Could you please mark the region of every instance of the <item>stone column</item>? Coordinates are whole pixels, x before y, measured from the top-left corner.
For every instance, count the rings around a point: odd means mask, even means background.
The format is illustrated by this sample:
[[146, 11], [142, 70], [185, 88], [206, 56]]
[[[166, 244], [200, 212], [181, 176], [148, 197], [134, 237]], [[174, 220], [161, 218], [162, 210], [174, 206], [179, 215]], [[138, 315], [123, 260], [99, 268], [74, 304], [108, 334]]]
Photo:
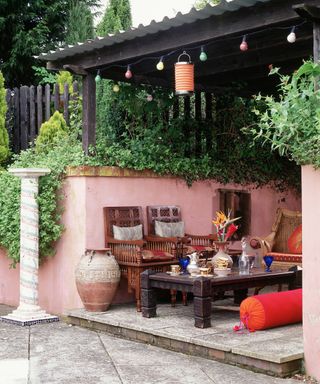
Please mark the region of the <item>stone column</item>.
[[39, 216], [37, 199], [38, 193], [38, 181], [39, 177], [50, 173], [50, 169], [23, 168], [18, 169], [9, 169], [9, 172], [16, 176], [21, 178], [20, 237], [20, 300], [19, 307], [10, 314], [2, 317], [3, 320], [9, 322], [21, 325], [28, 325], [44, 322], [59, 321], [58, 317], [47, 314], [38, 304], [38, 279], [39, 257]]

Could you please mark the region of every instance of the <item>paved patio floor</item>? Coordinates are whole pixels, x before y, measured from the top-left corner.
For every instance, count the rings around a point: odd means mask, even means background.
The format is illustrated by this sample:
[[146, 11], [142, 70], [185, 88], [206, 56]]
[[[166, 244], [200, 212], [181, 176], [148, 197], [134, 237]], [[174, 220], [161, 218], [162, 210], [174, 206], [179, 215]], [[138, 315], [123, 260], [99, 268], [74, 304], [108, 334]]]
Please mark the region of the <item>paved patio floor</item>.
[[141, 313], [136, 312], [134, 305], [112, 305], [107, 312], [101, 313], [88, 312], [82, 309], [78, 310], [66, 311], [67, 321], [73, 324], [107, 332], [130, 340], [134, 340], [175, 351], [219, 361], [282, 377], [287, 376], [301, 369], [303, 362], [303, 349], [302, 324], [296, 324], [262, 331], [237, 333], [233, 332], [233, 326], [239, 324], [239, 313], [230, 300], [217, 301], [213, 307], [211, 328], [201, 329], [194, 327], [193, 308], [192, 303], [187, 306], [179, 304], [173, 309], [170, 304], [159, 304], [156, 318], [143, 318]]
[[[218, 362], [171, 351], [142, 343], [127, 340], [107, 334], [75, 326], [68, 325], [62, 322], [47, 324], [40, 324], [23, 327], [0, 322], [0, 384], [101, 384], [154, 384], [158, 383], [171, 384], [299, 384], [295, 379], [282, 379], [268, 376]], [[162, 327], [165, 315], [166, 310], [159, 310], [159, 319], [143, 319], [130, 308], [112, 307], [104, 316], [117, 318], [117, 323], [124, 322], [124, 316], [128, 316], [127, 322], [135, 320], [139, 325], [150, 327], [151, 323], [160, 325], [158, 329], [170, 333], [175, 326], [178, 330], [181, 337], [188, 337], [186, 327], [191, 320], [182, 315], [184, 308], [177, 307], [176, 311], [181, 313], [180, 322], [172, 322], [168, 325]], [[219, 333], [227, 339], [235, 336], [230, 333], [230, 326], [234, 324], [234, 318], [230, 318], [223, 324], [224, 320], [219, 325]], [[261, 350], [267, 335], [257, 334], [237, 335], [243, 346], [247, 344], [254, 336], [259, 337]], [[202, 336], [198, 330], [192, 337], [203, 339], [209, 339], [217, 333], [204, 330]], [[289, 335], [290, 330], [278, 330], [272, 335]], [[0, 314], [5, 314], [9, 312], [10, 308], [0, 305]], [[225, 319], [224, 314], [219, 312], [218, 318]], [[299, 326], [294, 326], [291, 332], [298, 331]], [[233, 344], [230, 340], [229, 347]], [[167, 313], [172, 311], [168, 309]]]

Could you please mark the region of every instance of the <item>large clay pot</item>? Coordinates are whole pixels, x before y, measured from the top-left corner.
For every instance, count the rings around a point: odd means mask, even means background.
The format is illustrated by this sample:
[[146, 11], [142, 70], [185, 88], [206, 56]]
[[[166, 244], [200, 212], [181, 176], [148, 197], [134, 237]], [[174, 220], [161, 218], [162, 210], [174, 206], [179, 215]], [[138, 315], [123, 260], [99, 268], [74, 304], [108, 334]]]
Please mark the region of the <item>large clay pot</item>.
[[85, 254], [82, 256], [76, 268], [75, 273], [76, 283], [77, 289], [84, 306], [87, 311], [102, 312], [107, 310], [111, 303], [116, 292], [120, 279], [120, 271], [119, 266], [109, 249], [105, 249], [101, 250], [86, 250]]

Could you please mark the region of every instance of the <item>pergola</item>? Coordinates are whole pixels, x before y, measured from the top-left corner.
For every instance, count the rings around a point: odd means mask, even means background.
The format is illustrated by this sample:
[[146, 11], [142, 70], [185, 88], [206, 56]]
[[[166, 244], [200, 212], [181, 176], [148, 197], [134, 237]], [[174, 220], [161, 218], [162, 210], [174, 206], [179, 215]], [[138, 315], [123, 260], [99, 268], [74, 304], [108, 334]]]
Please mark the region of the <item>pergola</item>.
[[[240, 95], [249, 96], [257, 92], [268, 93], [277, 91], [275, 79], [268, 76], [270, 65], [281, 67], [282, 73], [290, 73], [301, 65], [303, 59], [308, 59], [313, 56], [315, 61], [320, 61], [320, 0], [279, 0], [234, 0], [230, 2], [223, 0], [216, 6], [207, 6], [202, 10], [198, 11], [194, 9], [185, 14], [178, 13], [173, 19], [165, 18], [159, 23], [153, 21], [147, 26], [140, 25], [136, 28], [66, 47], [38, 56], [42, 60], [47, 60], [47, 68], [55, 70], [67, 69], [83, 77], [83, 148], [87, 153], [89, 145], [95, 145], [95, 120], [96, 106], [95, 78], [98, 73], [103, 78], [140, 84], [173, 88], [174, 64], [179, 56], [184, 50], [190, 54], [195, 65], [195, 78], [196, 92], [202, 92], [219, 94], [231, 88], [237, 90]], [[311, 167], [302, 167], [303, 242], [304, 316], [304, 340], [306, 365], [308, 372], [320, 378], [319, 360], [320, 352], [320, 319], [319, 294], [320, 286], [318, 273], [320, 266], [318, 245], [314, 235], [314, 229], [318, 224], [320, 212], [320, 205], [317, 193], [320, 189], [320, 173]], [[295, 26], [296, 42], [291, 44], [287, 40], [287, 36]], [[161, 72], [155, 68], [160, 57], [164, 58], [165, 69]], [[238, 48], [245, 35], [249, 48], [246, 52]], [[203, 45], [209, 59], [203, 62], [198, 59]], [[129, 81], [124, 75], [129, 64], [134, 75]], [[239, 88], [239, 81], [243, 86]]]
[[[281, 67], [282, 73], [289, 73], [299, 67], [303, 59], [308, 59], [313, 55], [316, 61], [320, 57], [320, 13], [319, 0], [306, 0], [302, 5], [300, 0], [234, 0], [230, 2], [222, 0], [218, 6], [207, 6], [199, 11], [193, 8], [186, 14], [177, 13], [176, 17], [170, 19], [166, 17], [160, 22], [153, 21], [147, 26], [141, 25], [131, 29], [62, 48], [40, 55], [39, 59], [47, 61], [47, 68], [54, 70], [67, 69], [76, 74], [83, 76], [83, 148], [87, 152], [89, 145], [95, 145], [95, 115], [96, 111], [95, 88], [95, 78], [98, 72], [102, 78], [135, 83], [174, 88], [174, 64], [181, 53], [185, 50], [190, 55], [195, 65], [195, 90], [218, 94], [236, 86], [241, 95], [247, 96], [260, 92], [274, 92], [277, 83], [275, 77], [268, 77], [270, 65]], [[295, 26], [296, 42], [291, 45], [287, 40], [287, 36]], [[250, 48], [244, 52], [238, 48], [244, 36]], [[206, 62], [198, 60], [202, 45], [208, 57]], [[129, 64], [134, 76], [129, 81], [124, 75]], [[163, 56], [165, 68], [161, 71], [156, 69], [156, 64]]]

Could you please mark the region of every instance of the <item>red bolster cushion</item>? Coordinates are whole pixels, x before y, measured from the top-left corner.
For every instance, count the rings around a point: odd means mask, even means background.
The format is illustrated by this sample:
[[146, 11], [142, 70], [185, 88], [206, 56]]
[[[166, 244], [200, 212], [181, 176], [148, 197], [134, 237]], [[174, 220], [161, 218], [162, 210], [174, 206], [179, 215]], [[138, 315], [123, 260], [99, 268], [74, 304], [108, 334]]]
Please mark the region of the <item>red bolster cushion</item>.
[[252, 331], [265, 329], [300, 322], [302, 322], [302, 289], [298, 289], [294, 290], [282, 292], [277, 292], [253, 296], [243, 300], [240, 306], [240, 319], [243, 323], [245, 327]]

